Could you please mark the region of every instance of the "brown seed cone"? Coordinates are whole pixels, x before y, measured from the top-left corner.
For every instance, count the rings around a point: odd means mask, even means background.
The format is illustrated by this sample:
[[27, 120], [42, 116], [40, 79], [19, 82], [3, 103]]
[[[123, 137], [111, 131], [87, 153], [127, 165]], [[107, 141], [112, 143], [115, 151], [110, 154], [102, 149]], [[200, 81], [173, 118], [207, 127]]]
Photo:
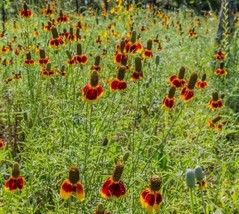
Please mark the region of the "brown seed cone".
[[169, 91], [168, 96], [169, 98], [173, 98], [175, 94], [176, 88], [173, 86], [171, 86]]
[[12, 177], [17, 178], [18, 178], [20, 174], [20, 170], [19, 165], [18, 163], [14, 163], [12, 169]]
[[69, 174], [69, 181], [73, 184], [75, 184], [79, 181], [80, 177], [80, 173], [78, 168], [74, 166], [73, 165], [70, 169]]
[[124, 166], [122, 163], [117, 163], [113, 172], [113, 173], [112, 177], [113, 181], [118, 182], [120, 179], [123, 172]]
[[92, 87], [96, 87], [98, 85], [99, 77], [98, 72], [97, 71], [93, 71], [91, 75], [90, 82], [90, 83]]
[[152, 192], [155, 192], [160, 190], [161, 184], [162, 182], [160, 177], [155, 175], [151, 177], [150, 182], [150, 188]]
[[188, 87], [190, 90], [194, 89], [197, 79], [197, 73], [195, 72], [193, 72], [190, 77], [188, 85]]

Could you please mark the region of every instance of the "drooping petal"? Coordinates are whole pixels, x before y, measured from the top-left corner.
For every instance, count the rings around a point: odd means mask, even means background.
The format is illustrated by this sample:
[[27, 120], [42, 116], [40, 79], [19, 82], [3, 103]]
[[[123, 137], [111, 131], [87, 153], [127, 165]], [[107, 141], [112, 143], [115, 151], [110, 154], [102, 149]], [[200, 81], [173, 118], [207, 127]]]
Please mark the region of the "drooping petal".
[[61, 198], [65, 200], [69, 199], [73, 192], [73, 185], [68, 181], [70, 180], [66, 179], [61, 186], [60, 193]]
[[76, 189], [76, 195], [77, 199], [81, 201], [81, 202], [84, 201], [85, 197], [85, 194], [83, 186], [80, 182], [77, 182], [76, 186], [77, 184]]

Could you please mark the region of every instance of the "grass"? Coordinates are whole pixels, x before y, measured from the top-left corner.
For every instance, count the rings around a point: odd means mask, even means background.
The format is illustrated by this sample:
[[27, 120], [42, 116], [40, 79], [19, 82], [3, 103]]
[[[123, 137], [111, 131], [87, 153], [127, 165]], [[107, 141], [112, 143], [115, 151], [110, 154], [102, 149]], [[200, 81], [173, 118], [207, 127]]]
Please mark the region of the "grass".
[[[64, 24], [60, 23], [56, 25], [59, 34], [80, 22], [86, 26], [80, 30], [81, 39], [77, 42], [68, 42], [57, 50], [49, 47], [49, 40], [53, 38], [51, 32], [42, 31], [42, 22], [45, 26], [49, 18], [34, 9], [32, 18], [9, 19], [6, 24], [6, 31], [0, 41], [0, 47], [11, 45], [13, 50], [1, 54], [1, 81], [0, 124], [2, 128], [0, 133], [5, 145], [0, 152], [0, 170], [2, 174], [0, 180], [2, 187], [11, 174], [11, 167], [14, 162], [18, 162], [25, 181], [25, 188], [14, 193], [1, 189], [0, 194], [1, 204], [0, 213], [92, 213], [101, 201], [109, 213], [146, 213], [139, 202], [140, 193], [149, 186], [150, 176], [155, 175], [162, 177], [161, 193], [163, 198], [160, 213], [191, 213], [190, 189], [186, 186], [185, 175], [186, 170], [200, 165], [203, 169], [207, 186], [202, 192], [196, 187], [191, 191], [194, 196], [194, 213], [239, 213], [238, 180], [238, 116], [236, 104], [238, 97], [238, 55], [234, 48], [238, 46], [238, 41], [234, 39], [238, 32], [237, 27], [230, 44], [223, 41], [221, 47], [228, 50], [225, 61], [228, 74], [222, 77], [214, 74], [215, 65], [214, 52], [219, 48], [214, 44], [218, 21], [217, 16], [197, 17], [184, 9], [177, 12], [162, 11], [155, 15], [151, 10], [138, 8], [128, 11], [119, 5], [113, 5], [118, 11], [118, 15], [109, 13], [106, 17], [88, 9], [83, 16], [64, 9], [62, 13], [70, 15], [70, 20]], [[129, 80], [134, 70], [134, 59], [141, 54], [129, 54], [130, 72], [126, 73], [124, 78], [128, 84], [125, 92], [112, 92], [108, 82], [117, 76], [117, 67], [113, 60], [116, 45], [120, 43], [122, 38], [126, 38], [132, 24], [134, 29], [140, 37], [138, 41], [145, 47], [148, 39], [158, 38], [163, 50], [158, 50], [158, 44], [153, 43], [153, 58], [142, 61], [143, 79], [135, 82]], [[185, 66], [186, 70], [185, 78], [188, 83], [191, 72], [197, 72], [199, 80], [205, 72], [209, 86], [205, 89], [194, 89], [196, 95], [187, 104], [179, 98], [180, 90], [176, 90], [176, 105], [170, 110], [165, 110], [162, 103], [170, 88], [168, 78], [172, 75], [177, 74], [181, 66]], [[105, 180], [111, 175], [116, 162], [125, 162], [122, 178], [127, 189], [126, 197], [114, 200], [103, 199], [100, 194], [100, 190]], [[85, 201], [81, 203], [74, 197], [65, 201], [59, 195], [61, 184], [68, 176], [69, 169], [73, 164], [80, 169], [80, 180], [85, 189], [86, 195]], [[104, 87], [104, 94], [98, 101], [91, 104], [82, 99], [81, 89], [90, 82], [90, 70], [97, 55], [101, 56], [100, 84]], [[66, 76], [56, 75], [48, 77], [43, 75], [37, 62], [40, 54], [35, 52], [38, 45], [45, 50], [54, 71], [65, 66]], [[77, 43], [82, 44], [82, 53], [87, 55], [88, 61], [86, 65], [67, 66], [67, 50], [75, 56]], [[222, 99], [226, 107], [212, 111], [207, 105], [214, 90], [226, 96]], [[223, 126], [221, 130], [210, 129], [206, 123], [218, 115], [222, 117]], [[29, 50], [35, 63], [32, 67], [23, 64]], [[188, 37], [188, 32], [194, 26], [198, 38]], [[19, 73], [22, 79], [5, 82]], [[57, 5], [52, 18], [58, 18], [59, 9]], [[13, 53], [20, 44], [22, 48], [18, 56]], [[179, 34], [177, 22], [181, 24], [183, 34]], [[95, 42], [99, 34], [102, 41], [101, 45]], [[11, 60], [15, 63], [4, 65], [4, 60]], [[146, 31], [141, 32], [141, 26], [146, 26]], [[201, 192], [204, 202], [204, 212], [201, 200]], [[159, 64], [154, 63], [157, 55], [159, 59]], [[38, 36], [34, 37], [34, 31], [39, 32]], [[108, 51], [106, 55], [102, 55], [104, 50]], [[16, 35], [16, 41], [11, 40]], [[112, 28], [108, 29], [109, 24]]]

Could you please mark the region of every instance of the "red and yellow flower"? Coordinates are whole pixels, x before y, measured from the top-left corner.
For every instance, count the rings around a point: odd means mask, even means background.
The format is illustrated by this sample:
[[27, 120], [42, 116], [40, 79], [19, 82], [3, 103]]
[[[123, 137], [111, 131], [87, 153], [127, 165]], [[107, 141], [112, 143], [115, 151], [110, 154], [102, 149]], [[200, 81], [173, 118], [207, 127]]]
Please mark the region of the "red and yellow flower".
[[176, 88], [180, 88], [184, 86], [186, 82], [184, 78], [185, 72], [185, 68], [186, 67], [182, 66], [179, 71], [179, 74], [178, 75], [174, 75], [169, 78], [169, 81], [172, 87], [173, 86]]
[[54, 12], [54, 6], [51, 4], [47, 4], [47, 8], [45, 8], [41, 10], [42, 14], [44, 14], [46, 16], [51, 16]]
[[33, 65], [34, 65], [34, 61], [31, 57], [31, 55], [29, 51], [26, 55], [26, 59], [24, 60], [24, 64], [28, 66]]
[[161, 182], [161, 178], [157, 176], [152, 176], [150, 182], [150, 188], [145, 189], [141, 194], [140, 196], [140, 200], [142, 205], [142, 207], [146, 209], [148, 213], [152, 213], [154, 209], [157, 213], [160, 209], [160, 208], [162, 201], [162, 196], [160, 193]]
[[208, 85], [208, 84], [206, 80], [206, 74], [204, 73], [202, 77], [202, 79], [197, 81], [196, 86], [198, 88], [203, 89], [209, 86]]
[[224, 62], [221, 62], [219, 66], [220, 67], [216, 69], [214, 73], [215, 73], [215, 75], [219, 76], [223, 76], [227, 75], [227, 72], [224, 68]]
[[58, 35], [57, 29], [54, 27], [51, 28], [51, 29], [53, 37], [49, 42], [50, 47], [57, 49], [59, 49], [62, 44], [63, 46], [64, 42], [63, 40], [61, 36], [60, 38]]
[[193, 72], [190, 77], [188, 84], [188, 86], [183, 87], [181, 91], [180, 97], [185, 101], [183, 102], [188, 102], [190, 100], [194, 97], [194, 90], [193, 90], [195, 86], [197, 79], [197, 73], [195, 72]]
[[45, 64], [49, 63], [50, 60], [49, 57], [46, 57], [45, 52], [43, 49], [40, 49], [39, 54], [40, 52], [40, 59], [38, 61], [39, 64], [42, 65], [47, 65]]
[[84, 188], [83, 186], [79, 180], [80, 178], [80, 173], [78, 168], [74, 166], [73, 165], [70, 169], [69, 174], [69, 178], [65, 180], [64, 181], [61, 186], [60, 191], [60, 197], [65, 200], [69, 199], [72, 195], [75, 195], [78, 200], [82, 202], [83, 200], [84, 202], [85, 196]]
[[114, 56], [114, 62], [119, 65], [121, 65], [122, 61], [122, 59], [123, 59], [125, 58], [127, 62], [128, 58], [127, 52], [126, 54], [124, 50], [125, 46], [125, 41], [122, 40], [117, 51]]
[[31, 16], [33, 15], [31, 10], [29, 10], [27, 4], [26, 6], [26, 2], [25, 4], [24, 2], [23, 9], [19, 11], [19, 15], [22, 17], [27, 18], [33, 17]]
[[99, 78], [98, 72], [97, 71], [93, 71], [91, 74], [90, 84], [87, 84], [87, 85], [83, 87], [82, 92], [83, 97], [88, 103], [92, 103], [96, 101], [101, 97], [103, 96], [103, 88], [102, 86], [98, 84]]
[[4, 189], [7, 190], [14, 192], [14, 191], [21, 190], [24, 186], [24, 180], [22, 176], [20, 176], [20, 169], [18, 163], [14, 163], [12, 169], [12, 174], [8, 180], [6, 182], [4, 186]]
[[213, 110], [220, 108], [223, 108], [224, 106], [223, 101], [222, 103], [222, 98], [219, 97], [218, 92], [213, 92], [212, 94], [212, 98], [210, 99], [208, 103], [208, 107], [212, 109]]
[[147, 42], [147, 48], [143, 51], [142, 58], [144, 59], [153, 58], [152, 44], [152, 40], [150, 38]]
[[194, 28], [190, 29], [188, 34], [190, 38], [191, 37], [196, 38], [198, 37], [198, 34], [196, 33]]
[[140, 57], [136, 57], [135, 60], [135, 70], [131, 76], [130, 80], [131, 79], [133, 81], [139, 80], [143, 78], [142, 64], [141, 59]]
[[125, 49], [126, 52], [129, 53], [127, 52], [134, 53], [140, 53], [142, 51], [142, 47], [143, 48], [141, 43], [136, 41], [136, 31], [132, 31], [131, 38], [131, 40], [126, 42]]
[[126, 193], [126, 189], [124, 184], [122, 180], [120, 179], [124, 168], [124, 165], [121, 163], [117, 163], [114, 170], [113, 175], [108, 178], [107, 179], [103, 185], [101, 191], [101, 196], [104, 198], [119, 198], [124, 197]]
[[225, 56], [225, 52], [221, 50], [220, 50], [214, 54], [215, 59], [218, 60], [224, 60]]
[[175, 95], [176, 88], [173, 86], [171, 86], [171, 87], [168, 94], [164, 99], [162, 104], [165, 109], [170, 110], [172, 109], [176, 102], [176, 99], [174, 95]]
[[219, 116], [217, 116], [211, 120], [208, 121], [208, 127], [212, 129], [221, 130], [222, 129], [222, 125], [220, 122], [218, 125], [218, 123], [221, 119], [222, 117], [218, 115]]
[[81, 44], [77, 44], [77, 53], [76, 55], [72, 57], [72, 59], [74, 62], [74, 64], [80, 64], [85, 65], [87, 63], [88, 59], [86, 55], [84, 54], [82, 54], [82, 49]]
[[126, 90], [127, 86], [127, 84], [125, 80], [124, 81], [125, 71], [126, 70], [125, 66], [121, 66], [118, 71], [118, 75], [116, 79], [115, 77], [111, 82], [110, 85], [110, 89], [113, 91], [121, 91], [121, 92]]
[[67, 15], [63, 14], [62, 10], [60, 10], [59, 15], [60, 16], [56, 19], [57, 23], [67, 23], [65, 22], [69, 21], [70, 17]]

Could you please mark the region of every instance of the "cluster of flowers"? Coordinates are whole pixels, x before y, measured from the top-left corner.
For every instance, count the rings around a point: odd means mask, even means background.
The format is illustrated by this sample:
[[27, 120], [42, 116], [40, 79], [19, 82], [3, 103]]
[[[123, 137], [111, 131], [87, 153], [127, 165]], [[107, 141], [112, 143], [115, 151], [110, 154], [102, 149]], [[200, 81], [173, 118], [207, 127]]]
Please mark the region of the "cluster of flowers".
[[[102, 197], [108, 199], [116, 199], [120, 198], [125, 197], [126, 193], [126, 188], [121, 176], [123, 172], [124, 166], [121, 162], [117, 163], [111, 176], [107, 178], [102, 187], [100, 191]], [[69, 171], [68, 179], [64, 180], [60, 188], [60, 197], [65, 200], [69, 199], [73, 195], [81, 202], [85, 200], [85, 192], [84, 187], [80, 181], [80, 171], [76, 166], [72, 166]], [[154, 211], [159, 211], [162, 201], [162, 196], [160, 192], [161, 182], [161, 178], [155, 175], [150, 178], [150, 187], [143, 190], [140, 195], [140, 199], [142, 207], [146, 209], [148, 213], [152, 213]], [[9, 179], [5, 183], [4, 187], [6, 191], [7, 190], [14, 192], [23, 189], [25, 184], [24, 179], [20, 174], [20, 169], [18, 163], [14, 163], [12, 169], [12, 174]], [[101, 204], [93, 214], [101, 214], [99, 213], [108, 214], [103, 208]]]

